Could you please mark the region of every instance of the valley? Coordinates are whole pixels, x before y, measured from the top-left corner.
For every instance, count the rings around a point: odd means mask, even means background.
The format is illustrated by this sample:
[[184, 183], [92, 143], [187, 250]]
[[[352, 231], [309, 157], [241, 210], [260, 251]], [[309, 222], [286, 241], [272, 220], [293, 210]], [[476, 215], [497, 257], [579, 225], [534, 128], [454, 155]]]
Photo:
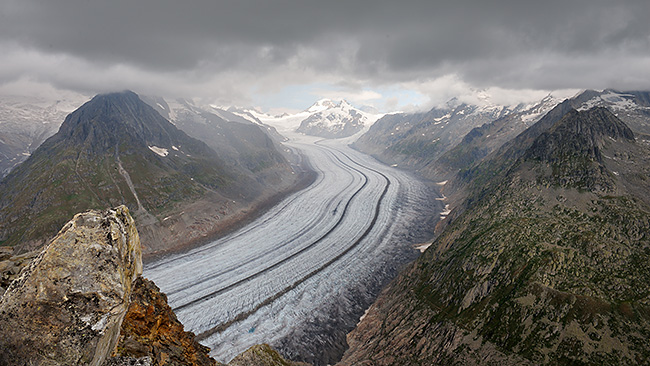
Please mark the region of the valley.
[[200, 341], [212, 348], [212, 355], [221, 361], [226, 361], [254, 344], [269, 343], [291, 358], [319, 365], [337, 362], [346, 349], [345, 334], [353, 328], [384, 285], [392, 278], [403, 265], [417, 257], [414, 245], [428, 239], [443, 205], [441, 201], [432, 199], [435, 190], [409, 174], [386, 166], [338, 141], [293, 135], [287, 146], [302, 151], [318, 175], [315, 182], [304, 190], [288, 197], [249, 225], [202, 247], [146, 265], [144, 275], [155, 282], [168, 296], [170, 304], [186, 328], [196, 333]]
[[650, 366], [650, 21], [650, 1], [362, 1], [339, 3], [294, 1], [82, 1], [0, 0], [0, 366], [575, 366]]

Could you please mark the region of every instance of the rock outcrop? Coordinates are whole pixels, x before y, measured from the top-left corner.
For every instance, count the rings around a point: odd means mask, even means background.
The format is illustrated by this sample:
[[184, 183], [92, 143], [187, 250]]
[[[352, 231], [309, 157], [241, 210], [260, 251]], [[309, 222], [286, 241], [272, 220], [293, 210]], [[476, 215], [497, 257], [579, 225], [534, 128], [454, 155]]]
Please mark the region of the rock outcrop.
[[40, 251], [34, 251], [25, 253], [18, 255], [12, 255], [14, 249], [10, 247], [0, 247], [0, 299], [5, 291], [14, 280], [18, 278], [22, 269], [30, 264], [40, 253]]
[[139, 277], [134, 284], [129, 307], [122, 326], [114, 359], [109, 361], [108, 365], [118, 365], [117, 360], [128, 358], [137, 359], [149, 358], [151, 365], [187, 365], [200, 366], [214, 365], [218, 363], [207, 355], [210, 349], [197, 342], [193, 333], [186, 332], [167, 302], [167, 297], [152, 281]]
[[134, 280], [142, 272], [141, 251], [139, 237], [133, 220], [125, 205], [102, 212], [94, 210], [75, 215], [41, 253], [8, 288], [0, 303], [0, 365], [101, 365], [114, 348], [118, 339], [120, 327], [127, 310]]
[[294, 362], [286, 360], [276, 351], [267, 344], [263, 344], [259, 345], [255, 345], [236, 357], [228, 363], [228, 366], [309, 366], [309, 364], [298, 362]]

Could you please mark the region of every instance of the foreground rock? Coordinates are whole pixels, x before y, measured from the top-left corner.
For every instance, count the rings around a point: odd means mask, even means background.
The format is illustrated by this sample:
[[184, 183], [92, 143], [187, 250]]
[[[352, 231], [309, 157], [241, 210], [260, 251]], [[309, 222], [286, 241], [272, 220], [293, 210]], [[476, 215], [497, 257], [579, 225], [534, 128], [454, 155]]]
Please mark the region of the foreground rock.
[[125, 205], [103, 212], [91, 211], [75, 215], [43, 251], [8, 289], [0, 302], [0, 364], [61, 365], [100, 365], [113, 350], [117, 341], [121, 324], [128, 307], [133, 281], [142, 271], [140, 240], [134, 223]]
[[298, 362], [287, 361], [276, 351], [267, 344], [263, 344], [261, 345], [255, 345], [236, 357], [228, 363], [228, 366], [309, 366], [309, 364]]
[[[134, 282], [130, 305], [124, 320], [115, 354], [102, 366], [143, 365], [157, 366], [168, 365], [185, 365], [200, 366], [223, 365], [209, 356], [209, 348], [200, 344], [196, 341], [194, 333], [186, 332], [167, 302], [167, 296], [151, 281], [140, 277]], [[253, 346], [234, 358], [227, 366], [309, 366], [305, 363], [297, 363], [286, 360], [276, 351], [267, 344]]]
[[139, 277], [135, 282], [130, 305], [122, 326], [115, 356], [107, 365], [128, 364], [119, 362], [129, 359], [148, 359], [151, 365], [215, 365], [218, 363], [207, 355], [210, 349], [197, 342], [193, 333], [184, 331], [183, 325], [177, 320], [176, 316], [167, 303], [167, 298], [152, 281]]

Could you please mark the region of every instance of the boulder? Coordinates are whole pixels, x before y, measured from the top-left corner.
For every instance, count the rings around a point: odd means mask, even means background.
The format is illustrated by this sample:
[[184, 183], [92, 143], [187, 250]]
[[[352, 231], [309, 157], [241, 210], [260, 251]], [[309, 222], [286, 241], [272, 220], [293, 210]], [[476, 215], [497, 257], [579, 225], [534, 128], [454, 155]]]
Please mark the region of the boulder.
[[228, 363], [228, 366], [309, 366], [309, 364], [300, 362], [293, 362], [285, 359], [275, 350], [267, 344], [259, 344], [251, 347], [247, 350], [236, 357]]
[[129, 304], [133, 281], [142, 271], [141, 250], [139, 238], [133, 219], [125, 205], [102, 212], [93, 210], [75, 215], [46, 247], [9, 287], [0, 303], [0, 365], [101, 365], [114, 349], [118, 338], [121, 325]]

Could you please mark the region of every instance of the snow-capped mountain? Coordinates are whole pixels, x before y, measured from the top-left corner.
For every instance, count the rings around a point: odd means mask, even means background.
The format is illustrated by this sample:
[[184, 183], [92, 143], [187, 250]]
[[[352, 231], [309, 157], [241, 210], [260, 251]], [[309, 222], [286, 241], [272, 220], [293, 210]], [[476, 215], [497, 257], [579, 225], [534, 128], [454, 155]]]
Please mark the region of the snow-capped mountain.
[[359, 132], [376, 121], [380, 117], [377, 115], [372, 115], [355, 108], [346, 101], [342, 100], [337, 103], [328, 99], [324, 99], [318, 101], [307, 110], [311, 114], [303, 120], [296, 131], [306, 134], [316, 136], [327, 138], [341, 138], [351, 136]]
[[584, 111], [596, 106], [601, 106], [606, 107], [616, 116], [628, 125], [634, 132], [639, 133], [650, 134], [650, 92], [646, 91], [634, 91], [622, 92], [610, 89], [601, 91], [587, 90], [573, 98], [573, 105], [580, 111]]
[[321, 99], [305, 110], [291, 114], [285, 113], [275, 116], [252, 109], [236, 112], [242, 116], [250, 116], [264, 123], [275, 127], [280, 133], [300, 132], [305, 134], [330, 138], [341, 138], [350, 136], [369, 127], [384, 114], [365, 112], [353, 106], [344, 100]]
[[[325, 111], [325, 110], [337, 107], [337, 103], [330, 99], [321, 99], [315, 103], [307, 109], [307, 112], [314, 113]], [[345, 102], [347, 105], [347, 102], [343, 101], [340, 103]]]
[[11, 169], [28, 158], [33, 151], [46, 139], [56, 133], [59, 127], [63, 122], [67, 114], [76, 109], [90, 98], [74, 93], [62, 93], [53, 98], [41, 96], [9, 95], [0, 96], [0, 177], [8, 174]]
[[477, 103], [464, 103], [454, 97], [444, 105], [423, 113], [400, 113], [386, 116], [377, 121], [366, 134], [362, 135], [354, 145], [360, 150], [378, 157], [387, 163], [421, 169], [434, 161], [455, 146], [473, 129], [496, 120], [504, 120], [504, 126], [488, 138], [495, 139], [495, 146], [512, 137], [534, 123], [548, 111], [560, 102], [561, 98], [550, 95], [539, 101], [512, 105], [501, 105], [491, 102], [490, 95], [482, 94]]

